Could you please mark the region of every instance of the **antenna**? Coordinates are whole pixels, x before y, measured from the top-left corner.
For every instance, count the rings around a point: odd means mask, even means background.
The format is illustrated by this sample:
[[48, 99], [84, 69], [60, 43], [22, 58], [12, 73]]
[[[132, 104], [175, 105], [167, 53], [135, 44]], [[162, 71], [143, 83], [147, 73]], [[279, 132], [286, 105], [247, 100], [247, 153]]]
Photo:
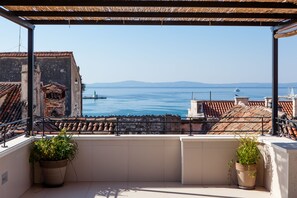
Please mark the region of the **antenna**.
[[18, 48], [18, 52], [20, 52], [21, 42], [21, 26], [19, 26], [19, 41]]

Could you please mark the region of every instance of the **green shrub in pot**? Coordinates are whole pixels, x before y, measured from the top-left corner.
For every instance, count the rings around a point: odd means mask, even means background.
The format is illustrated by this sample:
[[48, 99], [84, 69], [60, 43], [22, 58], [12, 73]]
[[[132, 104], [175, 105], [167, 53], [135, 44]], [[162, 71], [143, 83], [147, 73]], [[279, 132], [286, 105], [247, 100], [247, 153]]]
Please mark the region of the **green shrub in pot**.
[[[49, 137], [44, 137], [34, 142], [30, 155], [30, 162], [39, 162], [42, 170], [44, 180], [44, 184], [48, 186], [61, 186], [64, 182], [64, 178], [66, 170], [67, 162], [73, 160], [77, 154], [78, 148], [77, 143], [73, 140], [72, 135], [66, 134], [66, 129], [62, 129], [58, 135]], [[57, 168], [57, 173], [54, 172]], [[52, 180], [54, 181], [48, 181], [48, 179]], [[63, 172], [63, 174], [60, 173]]]
[[258, 143], [256, 137], [253, 137], [247, 136], [245, 137], [241, 137], [239, 140], [239, 145], [236, 151], [237, 157], [237, 162], [235, 165], [236, 168], [239, 187], [245, 189], [254, 189], [255, 187], [257, 168], [256, 164], [260, 157], [260, 152], [258, 148]]

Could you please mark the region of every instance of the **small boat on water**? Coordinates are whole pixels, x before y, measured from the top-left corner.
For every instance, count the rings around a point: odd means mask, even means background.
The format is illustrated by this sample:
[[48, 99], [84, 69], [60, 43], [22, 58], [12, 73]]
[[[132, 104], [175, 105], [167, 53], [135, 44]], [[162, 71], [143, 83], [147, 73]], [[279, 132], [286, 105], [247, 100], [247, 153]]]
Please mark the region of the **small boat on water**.
[[237, 88], [233, 91], [236, 92], [237, 92], [237, 93], [241, 91], [239, 90], [241, 89]]
[[96, 92], [95, 90], [92, 96], [83, 96], [83, 99], [107, 99], [107, 97], [103, 96], [99, 96]]

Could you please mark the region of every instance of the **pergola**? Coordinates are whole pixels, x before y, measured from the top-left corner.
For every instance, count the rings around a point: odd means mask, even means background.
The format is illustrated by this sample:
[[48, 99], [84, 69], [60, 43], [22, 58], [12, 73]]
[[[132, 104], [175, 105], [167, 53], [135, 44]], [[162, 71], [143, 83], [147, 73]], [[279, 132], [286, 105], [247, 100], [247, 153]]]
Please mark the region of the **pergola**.
[[278, 97], [278, 38], [290, 36], [297, 34], [297, 0], [25, 0], [0, 0], [0, 15], [28, 29], [28, 115], [29, 119], [28, 124], [28, 129], [31, 133], [33, 129], [33, 96], [34, 42], [34, 31], [35, 25], [168, 25], [209, 26], [255, 26], [272, 27], [273, 54], [272, 69], [272, 117], [273, 123], [272, 130], [275, 135], [277, 131]]

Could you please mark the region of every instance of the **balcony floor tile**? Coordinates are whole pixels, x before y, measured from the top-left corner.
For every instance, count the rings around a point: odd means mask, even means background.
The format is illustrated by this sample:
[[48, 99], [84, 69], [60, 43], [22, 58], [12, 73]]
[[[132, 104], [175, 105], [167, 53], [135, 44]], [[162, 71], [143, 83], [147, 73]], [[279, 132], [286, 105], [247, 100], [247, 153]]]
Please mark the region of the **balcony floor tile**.
[[239, 189], [235, 186], [212, 186], [190, 185], [183, 185], [178, 182], [67, 182], [63, 187], [57, 188], [44, 188], [40, 185], [34, 185], [26, 192], [20, 198], [49, 198], [53, 197], [58, 198], [91, 198], [98, 197], [118, 198], [122, 197], [137, 198], [146, 198], [144, 197], [153, 198], [187, 198], [191, 197], [200, 198], [226, 198], [224, 197], [233, 198], [253, 198], [257, 197], [266, 198], [270, 197], [270, 193], [260, 186], [254, 190], [243, 190]]

